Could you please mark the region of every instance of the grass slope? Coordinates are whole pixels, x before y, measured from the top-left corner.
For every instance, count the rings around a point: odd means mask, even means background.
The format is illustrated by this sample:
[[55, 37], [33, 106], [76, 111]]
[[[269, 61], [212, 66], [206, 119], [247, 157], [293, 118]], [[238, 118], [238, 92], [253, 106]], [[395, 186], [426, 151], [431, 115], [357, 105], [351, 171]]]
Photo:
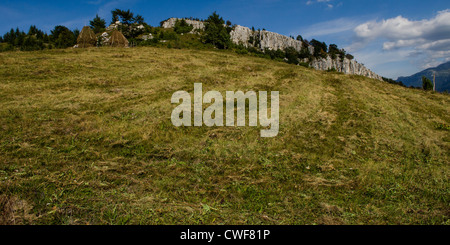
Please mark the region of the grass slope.
[[[219, 51], [183, 50], [147, 47], [128, 49], [98, 49], [0, 53], [0, 223], [5, 224], [449, 224], [449, 150], [450, 96], [409, 89], [362, 77], [317, 71], [274, 61]], [[194, 81], [203, 83], [203, 90], [234, 91], [280, 91], [280, 134], [274, 138], [260, 138], [260, 127], [205, 127], [175, 128], [169, 118], [173, 107], [169, 100], [175, 91], [186, 90], [192, 94]]]

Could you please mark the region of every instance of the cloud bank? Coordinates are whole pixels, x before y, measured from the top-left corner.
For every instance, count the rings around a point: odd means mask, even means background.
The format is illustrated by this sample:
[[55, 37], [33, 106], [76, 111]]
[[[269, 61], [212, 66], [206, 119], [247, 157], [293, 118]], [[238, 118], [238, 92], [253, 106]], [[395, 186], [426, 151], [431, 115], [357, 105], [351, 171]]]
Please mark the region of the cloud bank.
[[399, 54], [406, 59], [410, 59], [414, 62], [419, 62], [422, 68], [428, 68], [449, 60], [450, 60], [450, 9], [446, 9], [438, 12], [436, 16], [430, 19], [426, 19], [417, 21], [408, 19], [401, 16], [380, 21], [371, 21], [358, 25], [354, 30], [356, 37], [355, 41], [350, 47], [351, 50], [358, 50], [363, 48], [373, 42], [382, 41], [382, 51]]

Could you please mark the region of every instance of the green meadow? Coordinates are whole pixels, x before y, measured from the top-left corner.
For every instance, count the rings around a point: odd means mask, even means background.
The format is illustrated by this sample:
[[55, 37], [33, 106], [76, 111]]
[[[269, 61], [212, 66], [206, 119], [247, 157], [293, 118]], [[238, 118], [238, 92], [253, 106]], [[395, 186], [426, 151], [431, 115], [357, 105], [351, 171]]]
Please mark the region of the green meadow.
[[[449, 224], [450, 126], [450, 99], [449, 95], [406, 88], [363, 77], [315, 70], [282, 62], [219, 50], [173, 49], [158, 47], [138, 47], [126, 49], [101, 48], [53, 50], [0, 53], [0, 224], [164, 224], [253, 225], [324, 224], [329, 225], [352, 224]], [[171, 111], [178, 105], [170, 103], [172, 94], [181, 89], [193, 94], [194, 83], [203, 83], [203, 91], [280, 91], [280, 131], [276, 138], [260, 138], [261, 127], [174, 127], [171, 122]]]

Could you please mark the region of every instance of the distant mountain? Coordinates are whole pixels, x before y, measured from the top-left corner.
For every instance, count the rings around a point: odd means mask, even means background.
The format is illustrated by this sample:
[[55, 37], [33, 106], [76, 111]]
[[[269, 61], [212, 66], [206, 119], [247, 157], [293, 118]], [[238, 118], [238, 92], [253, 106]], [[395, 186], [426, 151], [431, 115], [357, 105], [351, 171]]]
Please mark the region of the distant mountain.
[[400, 77], [396, 80], [401, 81], [407, 86], [422, 87], [422, 76], [426, 77], [433, 81], [433, 71], [437, 72], [436, 73], [436, 90], [441, 92], [446, 91], [450, 91], [450, 62], [448, 62], [438, 66], [434, 68], [430, 68], [415, 74], [411, 76], [405, 77]]

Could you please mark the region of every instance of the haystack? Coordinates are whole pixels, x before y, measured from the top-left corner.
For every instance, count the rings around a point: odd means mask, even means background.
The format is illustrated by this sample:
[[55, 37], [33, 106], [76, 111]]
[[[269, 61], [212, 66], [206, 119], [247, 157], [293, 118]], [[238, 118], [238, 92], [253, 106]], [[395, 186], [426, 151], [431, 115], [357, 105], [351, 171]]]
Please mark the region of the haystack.
[[111, 34], [110, 41], [109, 39], [109, 44], [113, 47], [128, 47], [129, 43], [128, 41], [125, 37], [120, 31], [114, 30]]
[[97, 38], [95, 34], [91, 29], [90, 27], [86, 26], [84, 26], [79, 35], [77, 39], [77, 43], [79, 48], [83, 48], [92, 47], [96, 46], [97, 40]]

